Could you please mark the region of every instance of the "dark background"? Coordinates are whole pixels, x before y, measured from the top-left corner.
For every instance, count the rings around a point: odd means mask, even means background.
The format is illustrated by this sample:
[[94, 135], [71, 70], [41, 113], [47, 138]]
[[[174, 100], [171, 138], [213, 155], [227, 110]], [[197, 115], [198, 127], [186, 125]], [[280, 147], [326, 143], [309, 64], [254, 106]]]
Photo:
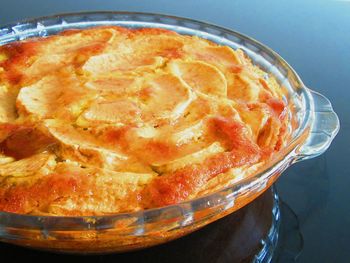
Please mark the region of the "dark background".
[[299, 163], [288, 169], [278, 181], [277, 188], [281, 197], [297, 215], [304, 240], [304, 246], [298, 262], [346, 262], [350, 257], [349, 245], [350, 241], [350, 172], [348, 167], [350, 160], [350, 16], [350, 0], [296, 0], [292, 1], [276, 0], [227, 0], [223, 1], [167, 0], [148, 1], [96, 0], [0, 0], [0, 25], [28, 18], [66, 12], [102, 10], [155, 12], [187, 17], [205, 21], [233, 29], [254, 38], [275, 50], [297, 71], [306, 85], [329, 98], [340, 118], [341, 130], [328, 151], [319, 158]]

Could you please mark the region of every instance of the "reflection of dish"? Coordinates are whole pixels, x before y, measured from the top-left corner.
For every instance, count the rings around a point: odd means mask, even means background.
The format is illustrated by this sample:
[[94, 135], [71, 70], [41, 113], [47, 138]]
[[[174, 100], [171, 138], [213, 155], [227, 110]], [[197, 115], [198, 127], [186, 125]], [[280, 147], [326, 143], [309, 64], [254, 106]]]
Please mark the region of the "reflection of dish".
[[97, 253], [118, 252], [143, 248], [159, 244], [181, 237], [241, 208], [253, 200], [266, 190], [290, 164], [296, 161], [313, 157], [322, 153], [327, 149], [339, 128], [339, 121], [328, 100], [321, 95], [306, 88], [296, 74], [286, 62], [270, 49], [255, 41], [238, 33], [212, 25], [187, 19], [151, 14], [129, 13], [105, 13], [74, 14], [49, 17], [26, 22], [4, 28], [0, 32], [0, 43], [6, 43], [33, 36], [42, 36], [56, 33], [64, 29], [73, 28], [81, 28], [98, 25], [111, 24], [132, 27], [160, 27], [174, 30], [182, 34], [197, 35], [218, 43], [228, 45], [234, 48], [241, 48], [251, 57], [254, 62], [266, 71], [271, 73], [281, 83], [287, 88], [290, 104], [294, 105], [295, 125], [291, 132], [291, 142], [281, 154], [276, 154], [275, 159], [257, 175], [245, 179], [209, 195], [176, 205], [142, 211], [138, 212], [98, 217], [66, 217], [32, 216], [0, 212], [1, 233], [0, 240], [34, 248], [80, 253]]
[[278, 239], [278, 243], [276, 247], [275, 252], [273, 255], [273, 262], [297, 262], [298, 259], [302, 252], [303, 247], [304, 243], [303, 236], [301, 232], [299, 219], [295, 213], [288, 204], [281, 200], [279, 203], [281, 218], [281, 223], [279, 228]]
[[272, 212], [272, 220], [270, 229], [266, 237], [262, 239], [261, 243], [262, 243], [263, 246], [261, 250], [254, 258], [253, 262], [260, 263], [266, 262], [270, 262], [274, 255], [277, 245], [279, 237], [279, 232], [281, 221], [280, 203], [278, 195], [274, 187], [271, 187], [271, 194], [273, 201], [273, 205], [271, 210]]

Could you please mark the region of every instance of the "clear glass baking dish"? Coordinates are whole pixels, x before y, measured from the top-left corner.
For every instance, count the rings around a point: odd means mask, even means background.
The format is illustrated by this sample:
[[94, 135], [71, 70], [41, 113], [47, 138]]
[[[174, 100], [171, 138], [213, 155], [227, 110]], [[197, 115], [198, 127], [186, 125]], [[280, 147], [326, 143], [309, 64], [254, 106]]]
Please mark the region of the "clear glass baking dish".
[[293, 105], [292, 113], [295, 123], [292, 128], [292, 137], [289, 144], [259, 173], [253, 176], [242, 180], [217, 192], [192, 200], [174, 205], [131, 213], [123, 213], [106, 216], [62, 217], [23, 215], [0, 212], [0, 241], [11, 243], [23, 246], [60, 252], [81, 253], [101, 253], [120, 252], [143, 248], [166, 242], [180, 237], [198, 229], [244, 206], [253, 200], [272, 185], [282, 172], [293, 163], [320, 155], [328, 148], [339, 129], [339, 120], [330, 103], [324, 96], [307, 88], [293, 69], [277, 54], [267, 47], [253, 39], [231, 30], [206, 23], [178, 17], [156, 14], [120, 12], [94, 12], [88, 13], [64, 14], [35, 19], [0, 27], [0, 45], [32, 37], [44, 37], [70, 28], [83, 28], [102, 25], [116, 25], [133, 28], [153, 27], [174, 30], [181, 34], [196, 35], [220, 44], [242, 49], [248, 54], [255, 64], [267, 72], [273, 74], [279, 83], [285, 87], [288, 92], [287, 99], [290, 105]]

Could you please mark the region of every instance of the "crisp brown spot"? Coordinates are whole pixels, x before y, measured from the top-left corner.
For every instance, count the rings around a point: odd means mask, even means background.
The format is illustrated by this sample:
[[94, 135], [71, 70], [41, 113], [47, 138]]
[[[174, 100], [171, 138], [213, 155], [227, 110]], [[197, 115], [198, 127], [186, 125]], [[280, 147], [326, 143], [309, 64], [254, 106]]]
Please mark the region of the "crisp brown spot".
[[204, 162], [199, 165], [189, 165], [174, 172], [162, 175], [154, 180], [151, 184], [146, 187], [143, 193], [144, 204], [146, 208], [153, 206], [161, 206], [173, 204], [186, 200], [192, 194], [212, 178], [227, 171], [232, 168], [255, 163], [260, 159], [260, 148], [245, 135], [244, 126], [240, 123], [232, 119], [218, 118], [213, 118], [214, 126], [229, 139], [232, 148], [230, 152], [220, 153], [212, 157], [207, 158]]

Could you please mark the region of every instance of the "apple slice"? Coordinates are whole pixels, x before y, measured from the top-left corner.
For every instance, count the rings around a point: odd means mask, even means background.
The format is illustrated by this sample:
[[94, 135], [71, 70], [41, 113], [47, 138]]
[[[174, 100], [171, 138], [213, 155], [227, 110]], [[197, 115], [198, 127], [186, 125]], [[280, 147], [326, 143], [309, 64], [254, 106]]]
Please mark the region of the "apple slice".
[[161, 74], [147, 81], [139, 93], [139, 98], [144, 105], [143, 110], [145, 121], [160, 120], [169, 120], [173, 122], [183, 114], [195, 97], [195, 95], [189, 86], [176, 76], [169, 74]]
[[140, 200], [138, 198], [140, 190], [156, 176], [156, 173], [142, 173], [120, 172], [115, 172], [107, 170], [95, 168], [86, 168], [84, 169], [79, 166], [68, 162], [58, 165], [56, 172], [60, 174], [73, 173], [78, 177], [84, 178], [83, 180], [83, 186], [81, 186], [77, 189], [77, 193], [73, 193], [63, 198], [57, 200], [51, 203], [48, 208], [48, 212], [52, 214], [81, 214], [102, 213], [115, 213], [119, 211], [133, 211], [141, 208], [139, 204]]
[[143, 70], [148, 68], [152, 69], [162, 65], [163, 63], [163, 57], [139, 57], [134, 54], [130, 53], [104, 53], [104, 54], [93, 56], [89, 58], [83, 66], [82, 69], [93, 76], [96, 75], [107, 74], [113, 72], [120, 71], [124, 71]]
[[214, 155], [225, 151], [224, 147], [218, 142], [213, 143], [207, 147], [198, 151], [184, 156], [169, 162], [168, 163], [164, 165], [154, 164], [154, 165], [159, 172], [166, 173], [175, 171], [184, 167], [187, 165], [202, 163], [204, 161], [209, 157]]
[[5, 123], [10, 122], [16, 119], [17, 115], [16, 112], [15, 103], [17, 94], [13, 91], [11, 91], [5, 86], [1, 86], [0, 84], [0, 123]]
[[265, 125], [270, 117], [271, 116], [270, 111], [265, 105], [257, 103], [254, 103], [256, 104], [252, 104], [249, 108], [239, 107], [237, 107], [237, 111], [238, 110], [243, 121], [246, 125], [251, 131], [252, 135], [252, 139], [256, 142], [257, 142], [258, 135]]
[[72, 125], [62, 122], [54, 120], [46, 120], [44, 124], [48, 131], [60, 144], [60, 151], [57, 153], [61, 158], [74, 160], [82, 163], [86, 165], [94, 165], [101, 167], [112, 169], [116, 168], [129, 158], [128, 157], [115, 149], [109, 149], [104, 143], [99, 141], [88, 132], [90, 131], [79, 130], [75, 129]]
[[112, 124], [116, 125], [121, 124], [128, 124], [135, 123], [140, 121], [141, 111], [136, 104], [129, 100], [119, 100], [115, 101], [105, 101], [94, 103], [81, 114], [76, 123], [80, 126], [84, 126], [88, 127], [93, 125], [104, 124]]
[[154, 57], [158, 56], [163, 57], [167, 59], [172, 59], [176, 58], [181, 57], [185, 38], [179, 35], [165, 35], [167, 34], [153, 35], [144, 34], [141, 32], [135, 32], [134, 38], [131, 38], [131, 41], [130, 45], [133, 53], [134, 53], [139, 57]]
[[208, 46], [204, 47], [199, 47], [198, 51], [189, 50], [190, 54], [194, 54], [195, 58], [213, 65], [217, 66], [220, 70], [224, 70], [235, 71], [239, 69], [242, 62], [238, 52], [227, 46]]
[[20, 114], [31, 115], [36, 119], [51, 118], [56, 117], [66, 119], [72, 118], [81, 113], [81, 110], [97, 95], [93, 92], [87, 94], [80, 86], [76, 79], [70, 77], [58, 76], [48, 76], [29, 86], [21, 88], [17, 98], [16, 105]]
[[40, 153], [42, 154], [37, 154], [27, 158], [16, 161], [3, 164], [0, 165], [0, 176], [7, 177], [7, 176], [16, 177], [25, 177], [40, 173], [46, 174], [50, 172], [55, 165], [56, 164], [54, 155], [46, 153]]
[[226, 80], [224, 74], [215, 67], [207, 63], [200, 61], [175, 61], [170, 64], [170, 69], [172, 73], [185, 81], [192, 88], [208, 95], [225, 96], [227, 95], [227, 85]]
[[98, 78], [94, 80], [89, 81], [84, 85], [89, 89], [94, 90], [99, 92], [103, 95], [106, 94], [110, 94], [122, 96], [128, 94], [138, 92], [139, 88], [138, 82], [136, 78], [122, 76], [118, 76], [118, 77], [113, 76], [113, 77]]
[[252, 80], [248, 77], [243, 75], [238, 75], [233, 77], [232, 82], [229, 86], [228, 89], [228, 98], [240, 100], [248, 102], [254, 102], [258, 101], [261, 88], [259, 84]]

